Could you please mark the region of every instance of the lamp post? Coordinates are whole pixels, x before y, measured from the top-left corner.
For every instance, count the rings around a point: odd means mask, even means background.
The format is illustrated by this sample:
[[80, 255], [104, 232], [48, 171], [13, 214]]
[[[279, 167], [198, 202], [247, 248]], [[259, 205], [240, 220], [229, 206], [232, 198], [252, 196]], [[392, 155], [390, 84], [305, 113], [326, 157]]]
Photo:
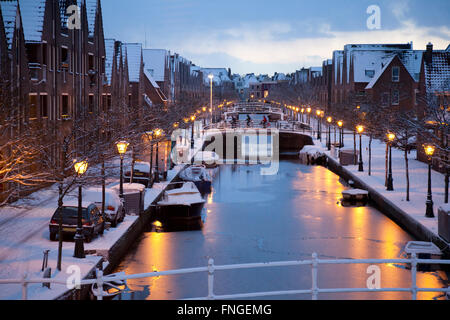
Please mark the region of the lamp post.
[[316, 112], [318, 122], [317, 125], [317, 139], [321, 141], [321, 112], [322, 111], [318, 110]]
[[332, 117], [328, 117], [327, 119], [328, 125], [328, 141], [327, 146], [329, 152], [331, 149], [331, 129]]
[[363, 172], [364, 171], [363, 167], [362, 152], [362, 134], [364, 130], [364, 127], [362, 125], [358, 125], [356, 128], [358, 133], [359, 133], [360, 139], [360, 145], [359, 162], [359, 166], [358, 170], [359, 172]]
[[388, 172], [387, 187], [387, 191], [394, 191], [393, 183], [392, 168], [392, 144], [396, 137], [395, 134], [391, 133], [390, 132], [387, 136], [389, 143], [388, 141], [389, 147], [389, 155]]
[[310, 125], [310, 115], [312, 110], [309, 106], [307, 109], [308, 117], [308, 125]]
[[126, 152], [129, 145], [129, 143], [125, 141], [120, 141], [116, 143], [117, 149], [120, 156], [120, 197], [123, 198], [123, 164], [124, 156]]
[[301, 122], [304, 123], [304, 115], [305, 109], [303, 108], [301, 108]]
[[[75, 244], [74, 253], [74, 257], [81, 259], [85, 258], [84, 245], [83, 227], [82, 220], [82, 185], [80, 181], [78, 189], [78, 209], [77, 226], [76, 233], [74, 238]], [[88, 165], [87, 161], [82, 161], [74, 164], [74, 168], [79, 178], [86, 172]]]
[[341, 119], [340, 121], [337, 122], [339, 123], [337, 123], [340, 129], [339, 132], [339, 142], [340, 148], [344, 147], [344, 134], [343, 129], [344, 131], [343, 127], [344, 123]]
[[213, 124], [213, 82], [214, 76], [213, 74], [209, 74], [208, 77], [210, 80], [210, 103], [211, 117], [211, 121]]
[[428, 191], [426, 205], [426, 217], [429, 218], [434, 218], [433, 203], [432, 197], [431, 178], [432, 157], [433, 157], [435, 151], [435, 147], [431, 145], [425, 145], [424, 147], [426, 155], [428, 156]]

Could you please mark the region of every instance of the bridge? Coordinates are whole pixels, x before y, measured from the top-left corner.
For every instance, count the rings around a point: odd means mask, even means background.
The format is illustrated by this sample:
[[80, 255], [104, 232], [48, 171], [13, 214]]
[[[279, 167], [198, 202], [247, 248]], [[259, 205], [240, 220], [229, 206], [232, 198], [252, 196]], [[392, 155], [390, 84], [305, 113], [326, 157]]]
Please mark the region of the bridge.
[[[244, 157], [245, 144], [259, 144], [268, 136], [273, 149], [277, 150], [281, 153], [297, 153], [306, 145], [314, 145], [311, 128], [308, 124], [298, 121], [288, 121], [286, 116], [280, 107], [268, 103], [254, 102], [241, 102], [225, 109], [223, 119], [220, 123], [210, 124], [204, 128], [207, 129], [205, 138], [206, 142], [204, 148], [219, 140], [228, 143], [223, 143], [223, 149], [219, 148], [216, 152], [224, 159], [227, 152], [226, 145], [234, 141], [234, 157], [238, 159]], [[263, 117], [269, 120], [266, 124], [262, 122]], [[247, 116], [251, 116], [252, 122], [247, 122]]]

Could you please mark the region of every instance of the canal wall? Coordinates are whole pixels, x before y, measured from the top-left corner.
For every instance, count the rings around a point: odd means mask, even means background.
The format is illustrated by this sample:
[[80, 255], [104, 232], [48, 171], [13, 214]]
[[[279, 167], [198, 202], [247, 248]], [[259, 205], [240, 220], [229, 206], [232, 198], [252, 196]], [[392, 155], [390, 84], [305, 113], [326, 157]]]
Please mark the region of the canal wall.
[[347, 182], [351, 180], [354, 182], [354, 187], [368, 191], [370, 199], [377, 207], [378, 211], [379, 210], [394, 221], [401, 227], [416, 238], [421, 241], [433, 242], [437, 246], [444, 252], [445, 256], [450, 256], [450, 249], [447, 243], [437, 235], [386, 198], [381, 194], [353, 174], [333, 158], [327, 155], [327, 168], [339, 176]]

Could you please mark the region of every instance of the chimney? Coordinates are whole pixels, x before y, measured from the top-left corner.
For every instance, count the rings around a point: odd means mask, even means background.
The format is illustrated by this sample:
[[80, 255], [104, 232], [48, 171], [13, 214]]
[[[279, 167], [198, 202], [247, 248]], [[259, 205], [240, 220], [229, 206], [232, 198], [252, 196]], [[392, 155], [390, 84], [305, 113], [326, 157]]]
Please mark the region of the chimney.
[[425, 61], [427, 64], [431, 64], [432, 60], [433, 49], [433, 45], [432, 43], [428, 43], [428, 45], [426, 47], [425, 57]]

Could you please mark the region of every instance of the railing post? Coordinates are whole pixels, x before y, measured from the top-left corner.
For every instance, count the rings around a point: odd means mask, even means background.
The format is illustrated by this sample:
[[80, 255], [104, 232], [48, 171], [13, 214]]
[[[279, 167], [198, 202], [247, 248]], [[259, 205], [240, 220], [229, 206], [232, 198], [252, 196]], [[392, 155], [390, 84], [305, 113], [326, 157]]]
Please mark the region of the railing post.
[[317, 300], [318, 298], [318, 283], [317, 279], [318, 273], [318, 264], [317, 253], [313, 253], [312, 256], [312, 300]]
[[214, 287], [214, 259], [210, 258], [208, 262], [208, 299], [210, 300], [214, 300], [214, 291], [213, 293]]
[[103, 300], [103, 282], [104, 284], [103, 277], [103, 271], [99, 269], [96, 270], [97, 284], [97, 300]]
[[27, 288], [28, 284], [26, 280], [27, 280], [27, 276], [26, 272], [23, 276], [22, 281], [22, 300], [27, 300]]
[[417, 282], [416, 284], [417, 278], [417, 258], [416, 253], [412, 253], [411, 258], [411, 270], [412, 284], [411, 286], [412, 300], [416, 300], [417, 298]]

